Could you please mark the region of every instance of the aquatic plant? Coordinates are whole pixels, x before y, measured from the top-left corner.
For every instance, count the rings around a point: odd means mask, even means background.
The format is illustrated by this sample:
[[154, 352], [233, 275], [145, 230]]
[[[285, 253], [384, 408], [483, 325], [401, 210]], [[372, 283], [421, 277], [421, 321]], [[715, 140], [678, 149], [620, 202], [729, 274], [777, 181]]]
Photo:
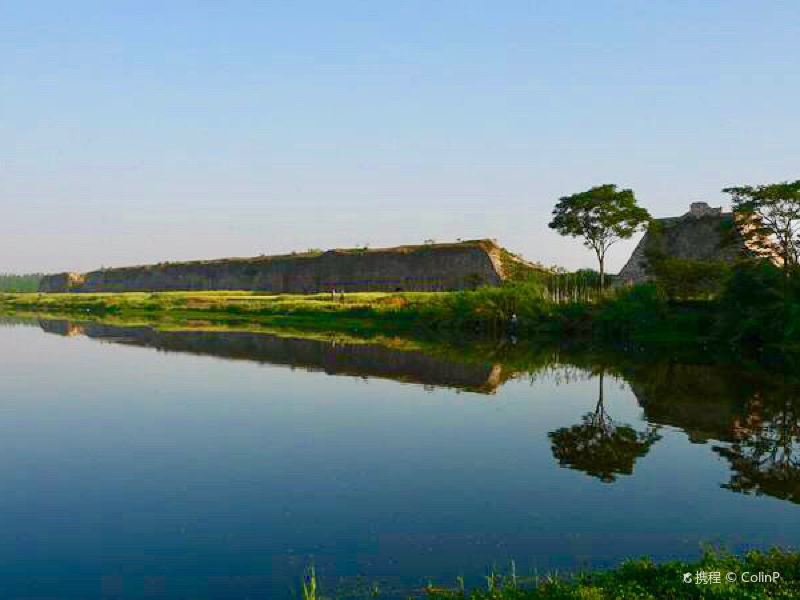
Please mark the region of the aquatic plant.
[[302, 587], [303, 600], [318, 600], [318, 589], [315, 568], [312, 564], [308, 569], [303, 578]]

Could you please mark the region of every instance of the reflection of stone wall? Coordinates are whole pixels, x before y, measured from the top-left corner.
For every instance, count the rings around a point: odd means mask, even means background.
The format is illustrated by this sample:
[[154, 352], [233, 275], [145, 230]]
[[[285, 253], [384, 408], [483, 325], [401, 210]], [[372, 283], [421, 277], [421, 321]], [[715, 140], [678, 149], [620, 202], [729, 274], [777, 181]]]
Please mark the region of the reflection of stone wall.
[[123, 344], [156, 348], [160, 350], [213, 356], [319, 370], [334, 375], [347, 375], [385, 378], [418, 384], [458, 388], [483, 393], [493, 393], [501, 382], [499, 366], [464, 363], [432, 356], [416, 351], [399, 350], [376, 344], [342, 344], [310, 339], [281, 337], [264, 333], [204, 331], [200, 330], [164, 331], [144, 326], [121, 327], [92, 322], [76, 324], [60, 320], [41, 320], [40, 325], [44, 331], [61, 335], [85, 335], [91, 338]]
[[436, 244], [372, 250], [333, 250], [323, 253], [172, 263], [100, 270], [82, 274], [64, 273], [43, 277], [40, 286], [41, 292], [102, 292], [185, 290], [259, 290], [280, 293], [315, 293], [333, 289], [349, 291], [435, 291], [461, 289], [483, 284], [496, 285], [504, 278], [501, 250], [492, 242], [485, 240], [452, 244]]
[[685, 431], [693, 443], [704, 443], [710, 440], [733, 441], [736, 426], [744, 417], [746, 401], [753, 392], [754, 384], [745, 377], [737, 375], [733, 369], [715, 365], [665, 363], [648, 364], [626, 368], [624, 375], [644, 412], [647, 419], [654, 423], [676, 427]]
[[38, 322], [41, 329], [48, 333], [69, 337], [85, 334], [84, 326], [64, 320], [39, 320]]

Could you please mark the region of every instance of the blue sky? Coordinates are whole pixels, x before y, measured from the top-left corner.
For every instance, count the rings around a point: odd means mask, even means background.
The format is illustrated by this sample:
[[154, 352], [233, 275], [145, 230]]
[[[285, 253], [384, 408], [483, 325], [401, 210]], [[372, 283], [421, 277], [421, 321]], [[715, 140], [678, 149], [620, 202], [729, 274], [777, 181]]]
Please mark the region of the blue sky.
[[[576, 241], [559, 238], [545, 226], [557, 197], [608, 182], [631, 188], [655, 216], [682, 214], [694, 199], [724, 205], [723, 186], [800, 178], [800, 35], [800, 2], [469, 2], [465, 1], [171, 2], [3, 2], [0, 21], [0, 271], [79, 270], [156, 261], [258, 254], [303, 249], [492, 237], [532, 259], [572, 267], [592, 265], [593, 256]], [[611, 269], [621, 267], [633, 243], [612, 250]]]

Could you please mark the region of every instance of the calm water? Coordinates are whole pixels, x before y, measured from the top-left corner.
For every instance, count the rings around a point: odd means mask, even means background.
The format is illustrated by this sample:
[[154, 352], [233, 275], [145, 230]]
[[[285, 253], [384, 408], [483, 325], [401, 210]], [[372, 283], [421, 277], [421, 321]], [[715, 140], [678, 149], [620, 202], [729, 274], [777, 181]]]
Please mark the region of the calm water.
[[800, 398], [779, 379], [709, 365], [606, 361], [530, 356], [528, 367], [520, 350], [505, 364], [502, 352], [477, 362], [456, 356], [274, 337], [258, 333], [160, 332], [147, 328], [10, 321], [0, 328], [0, 598], [295, 598], [303, 569], [313, 561], [327, 591], [357, 588], [360, 575], [388, 590], [409, 591], [429, 581], [451, 584], [460, 573], [474, 583], [494, 563], [501, 571], [513, 557], [519, 573], [613, 564], [626, 557], [648, 554], [661, 558], [697, 556], [700, 542], [721, 543], [734, 550], [800, 541], [800, 471], [798, 439]]

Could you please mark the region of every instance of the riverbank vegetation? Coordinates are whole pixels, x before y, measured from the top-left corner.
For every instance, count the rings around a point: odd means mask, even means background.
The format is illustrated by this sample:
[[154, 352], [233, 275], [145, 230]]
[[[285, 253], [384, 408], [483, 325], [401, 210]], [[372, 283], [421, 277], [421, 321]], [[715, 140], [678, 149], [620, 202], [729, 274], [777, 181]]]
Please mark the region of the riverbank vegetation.
[[[658, 252], [658, 246], [647, 250], [649, 283], [606, 287], [605, 256], [610, 246], [648, 225], [652, 238], [659, 235], [658, 225], [638, 203], [632, 191], [607, 184], [559, 199], [550, 226], [561, 234], [579, 239], [598, 256], [599, 273], [587, 270], [570, 273], [536, 267], [506, 253], [500, 255], [506, 269], [515, 271], [504, 285], [454, 292], [428, 293], [415, 292], [294, 295], [251, 292], [180, 292], [44, 294], [32, 293], [0, 294], [0, 311], [43, 312], [70, 315], [169, 315], [176, 319], [249, 320], [272, 326], [318, 331], [416, 335], [447, 334], [496, 337], [554, 337], [620, 345], [689, 344], [702, 347], [713, 345], [757, 351], [800, 351], [800, 180], [763, 186], [744, 186], [722, 190], [731, 194], [736, 216], [731, 225], [748, 243], [749, 250], [737, 261], [681, 258]], [[14, 286], [10, 277], [0, 278], [0, 291], [30, 292], [34, 279], [21, 280]]]
[[710, 275], [707, 269], [674, 265], [669, 273], [649, 283], [611, 288], [603, 293], [589, 293], [591, 275], [561, 274], [501, 286], [449, 293], [369, 293], [298, 295], [273, 295], [250, 292], [202, 292], [47, 294], [29, 293], [0, 295], [0, 310], [7, 312], [42, 312], [67, 315], [88, 315], [169, 316], [176, 319], [246, 320], [277, 327], [293, 327], [301, 330], [389, 334], [541, 337], [589, 340], [599, 343], [634, 345], [672, 344], [721, 345], [757, 351], [800, 349], [800, 275], [797, 270], [787, 271], [764, 260], [747, 260]]
[[487, 576], [484, 588], [468, 592], [462, 589], [430, 589], [427, 596], [432, 600], [609, 600], [727, 599], [736, 600], [770, 598], [790, 599], [800, 597], [800, 553], [775, 549], [768, 552], [752, 551], [740, 557], [709, 551], [698, 561], [692, 562], [675, 561], [657, 564], [647, 559], [629, 561], [612, 570], [587, 572], [568, 579], [552, 577], [537, 579], [530, 583], [512, 574], [500, 576], [493, 573]]
[[301, 584], [299, 597], [303, 600], [326, 600], [352, 598], [424, 598], [431, 600], [721, 600], [795, 599], [800, 596], [800, 552], [781, 549], [774, 549], [764, 552], [754, 550], [739, 556], [709, 549], [697, 561], [673, 561], [658, 563], [646, 558], [627, 561], [613, 569], [584, 571], [576, 574], [527, 575], [518, 573], [513, 561], [505, 574], [492, 569], [485, 575], [481, 584], [474, 587], [466, 586], [464, 577], [458, 577], [454, 585], [447, 587], [430, 583], [420, 591], [410, 594], [394, 588], [384, 589], [377, 583], [361, 582], [354, 590], [340, 584], [331, 594], [326, 593], [326, 587], [313, 567], [308, 569]]
[[0, 273], [0, 292], [19, 293], [36, 292], [40, 281], [43, 275], [38, 273], [28, 274], [18, 274]]

